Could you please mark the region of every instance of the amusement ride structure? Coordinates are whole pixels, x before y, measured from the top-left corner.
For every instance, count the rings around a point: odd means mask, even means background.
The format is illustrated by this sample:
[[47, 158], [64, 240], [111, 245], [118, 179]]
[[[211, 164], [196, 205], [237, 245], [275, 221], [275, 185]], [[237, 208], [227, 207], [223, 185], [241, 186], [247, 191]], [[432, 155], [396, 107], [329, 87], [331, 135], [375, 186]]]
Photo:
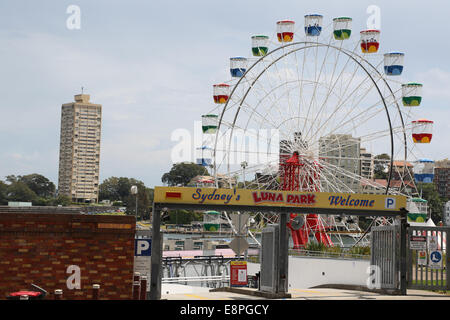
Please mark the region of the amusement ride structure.
[[[422, 109], [422, 84], [403, 80], [405, 53], [399, 52], [380, 53], [380, 30], [363, 30], [356, 37], [352, 29], [352, 17], [339, 17], [324, 25], [324, 17], [318, 14], [304, 15], [304, 25], [299, 26], [294, 20], [283, 20], [276, 23], [274, 36], [256, 35], [251, 37], [251, 52], [248, 58], [240, 56], [230, 58], [230, 79], [213, 85], [213, 99], [215, 106], [202, 116], [203, 142], [198, 160], [199, 164], [209, 167], [216, 187], [322, 192], [389, 194], [402, 194], [410, 198], [419, 196], [410, 164], [424, 157], [416, 145], [431, 143], [433, 121], [417, 117], [417, 111]], [[291, 232], [294, 248], [303, 248], [312, 239], [327, 246], [343, 245], [342, 234], [352, 235], [357, 239], [362, 234], [355, 217], [291, 214], [288, 226]], [[276, 221], [276, 215], [253, 213], [251, 231]], [[374, 159], [374, 154], [386, 154], [383, 159]], [[374, 165], [382, 176], [374, 177]], [[390, 223], [385, 218], [373, 223]]]

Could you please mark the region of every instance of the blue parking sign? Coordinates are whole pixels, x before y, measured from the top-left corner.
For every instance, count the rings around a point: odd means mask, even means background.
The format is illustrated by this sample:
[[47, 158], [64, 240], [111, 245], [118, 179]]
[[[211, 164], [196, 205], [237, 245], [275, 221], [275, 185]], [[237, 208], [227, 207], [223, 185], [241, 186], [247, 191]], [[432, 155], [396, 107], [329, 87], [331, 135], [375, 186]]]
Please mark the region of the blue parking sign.
[[139, 257], [140, 256], [151, 256], [151, 239], [135, 239], [135, 256]]

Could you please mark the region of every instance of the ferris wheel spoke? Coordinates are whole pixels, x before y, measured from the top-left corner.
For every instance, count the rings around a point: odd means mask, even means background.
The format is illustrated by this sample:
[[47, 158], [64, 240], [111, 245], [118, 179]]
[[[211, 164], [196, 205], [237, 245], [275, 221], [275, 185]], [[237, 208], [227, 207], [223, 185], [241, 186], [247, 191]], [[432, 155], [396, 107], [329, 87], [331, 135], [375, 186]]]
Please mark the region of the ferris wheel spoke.
[[[319, 127], [312, 135], [313, 137], [317, 135], [320, 130], [333, 119], [336, 114], [345, 106], [345, 104], [350, 97], [362, 86], [363, 82], [361, 82], [351, 93], [347, 98], [342, 101], [342, 99], [341, 98], [337, 105], [329, 116], [329, 117], [324, 119], [324, 120]], [[370, 90], [365, 90], [365, 91], [361, 98], [360, 97], [360, 101], [364, 98], [369, 94]], [[340, 118], [344, 120], [353, 111], [351, 106], [350, 107], [345, 117]], [[372, 88], [374, 84], [371, 84], [370, 88]], [[334, 127], [339, 127], [340, 125], [338, 124]], [[352, 78], [353, 80], [354, 75], [353, 73]], [[312, 126], [308, 132], [310, 131]]]
[[[318, 52], [319, 46], [317, 45], [315, 49], [316, 49], [315, 65], [315, 70], [314, 83], [315, 83], [312, 96], [311, 97], [308, 107], [308, 111], [306, 113], [306, 118], [308, 118], [311, 108], [313, 105], [313, 101], [317, 100], [316, 99], [316, 95], [317, 87], [321, 77], [328, 57], [330, 46], [332, 39], [332, 37], [331, 37], [326, 47], [326, 51], [323, 58], [319, 73], [317, 78], [317, 68]], [[303, 132], [306, 124], [304, 124], [302, 131]]]
[[[351, 173], [336, 165], [334, 165], [326, 161], [321, 161], [322, 171], [321, 179], [327, 182], [326, 186], [323, 185], [324, 191], [351, 193], [358, 192], [349, 186], [350, 182], [359, 181], [358, 179], [355, 179], [355, 174]], [[348, 179], [346, 184], [344, 179]]]
[[[327, 102], [328, 98], [329, 98], [334, 88], [337, 83], [337, 79], [335, 82], [334, 78], [339, 59], [341, 55], [341, 53], [343, 42], [341, 41], [339, 49], [336, 54], [337, 56], [334, 61], [333, 70], [330, 79], [330, 84], [333, 83], [333, 85], [328, 85], [329, 89], [325, 97], [325, 101], [322, 104], [320, 108], [319, 113], [323, 107]], [[350, 55], [349, 57], [348, 55], [347, 60], [338, 77], [338, 80], [344, 71], [345, 71], [348, 64], [351, 60]]]
[[[346, 100], [342, 101], [344, 95], [340, 95], [340, 97], [336, 106], [327, 120], [326, 118], [324, 124], [328, 123], [333, 117], [341, 108], [344, 104]], [[317, 114], [316, 112], [316, 116], [311, 118], [313, 119], [312, 124], [309, 129], [306, 133], [306, 135], [309, 135], [315, 123], [318, 119], [322, 119], [321, 114], [323, 111], [324, 103]], [[352, 75], [351, 80], [352, 80], [355, 75], [358, 69], [356, 66], [355, 69]], [[316, 132], [311, 136], [315, 136], [319, 130], [324, 126], [320, 125]], [[348, 83], [347, 81], [347, 89], [351, 82], [350, 80]], [[324, 100], [328, 101], [328, 97]], [[340, 78], [336, 79], [339, 80], [339, 79]], [[362, 84], [363, 83], [359, 84], [362, 85]]]

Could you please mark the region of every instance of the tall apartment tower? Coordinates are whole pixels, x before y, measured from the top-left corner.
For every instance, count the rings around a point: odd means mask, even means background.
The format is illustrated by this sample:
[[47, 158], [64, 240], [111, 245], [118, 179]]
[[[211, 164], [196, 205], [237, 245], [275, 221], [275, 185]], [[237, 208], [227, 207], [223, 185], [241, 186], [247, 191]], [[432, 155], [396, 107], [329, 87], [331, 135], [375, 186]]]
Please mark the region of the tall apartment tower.
[[374, 159], [373, 155], [364, 148], [360, 148], [360, 171], [361, 177], [365, 178], [369, 180], [372, 180], [374, 175]]
[[330, 163], [330, 167], [326, 170], [322, 170], [321, 175], [322, 180], [321, 183], [324, 191], [331, 192], [336, 192], [332, 186], [339, 186], [343, 193], [353, 191], [358, 192], [360, 187], [360, 182], [358, 178], [361, 174], [360, 169], [360, 160], [361, 146], [360, 138], [355, 138], [348, 134], [332, 134], [319, 139], [319, 157], [322, 157], [324, 162]]
[[67, 103], [62, 105], [61, 118], [60, 148], [58, 186], [58, 193], [62, 195], [67, 195], [75, 202], [98, 202], [99, 171], [101, 128], [102, 106], [99, 104], [93, 104], [89, 102], [90, 96], [86, 94], [75, 95], [75, 102]]

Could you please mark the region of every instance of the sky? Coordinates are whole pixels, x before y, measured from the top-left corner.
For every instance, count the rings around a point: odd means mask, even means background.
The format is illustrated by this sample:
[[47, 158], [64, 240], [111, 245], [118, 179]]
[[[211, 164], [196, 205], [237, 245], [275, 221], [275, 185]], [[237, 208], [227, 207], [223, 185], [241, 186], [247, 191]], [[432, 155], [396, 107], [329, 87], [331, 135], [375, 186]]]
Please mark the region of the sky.
[[[448, 16], [450, 5], [449, 1], [366, 1], [362, 0], [348, 1], [246, 1], [154, 0], [150, 1], [84, 0], [57, 1], [43, 0], [0, 0], [0, 13], [0, 180], [9, 174], [22, 175], [38, 172], [57, 184], [61, 104], [73, 101], [73, 95], [81, 93], [81, 86], [91, 97], [91, 102], [102, 104], [103, 108], [100, 166], [100, 181], [112, 176], [132, 177], [141, 180], [150, 188], [161, 184], [161, 176], [172, 168], [171, 151], [176, 143], [170, 140], [172, 132], [181, 127], [193, 132], [195, 122], [212, 107], [212, 84], [229, 79], [229, 56], [247, 56], [250, 52], [250, 36], [256, 34], [274, 34], [276, 20], [293, 19], [303, 24], [303, 15], [310, 13], [321, 13], [326, 24], [339, 15], [353, 17], [353, 29], [357, 31], [364, 29], [369, 15], [366, 11], [368, 6], [375, 5], [380, 8], [382, 47], [406, 53], [405, 63], [410, 79], [424, 84], [424, 117], [435, 120], [433, 143], [424, 147], [423, 154], [436, 160], [450, 157], [450, 125], [448, 108], [450, 99], [450, 64], [448, 58], [450, 42], [445, 40], [450, 31]], [[80, 29], [69, 29], [66, 22], [72, 14], [66, 10], [71, 4], [80, 7]]]

